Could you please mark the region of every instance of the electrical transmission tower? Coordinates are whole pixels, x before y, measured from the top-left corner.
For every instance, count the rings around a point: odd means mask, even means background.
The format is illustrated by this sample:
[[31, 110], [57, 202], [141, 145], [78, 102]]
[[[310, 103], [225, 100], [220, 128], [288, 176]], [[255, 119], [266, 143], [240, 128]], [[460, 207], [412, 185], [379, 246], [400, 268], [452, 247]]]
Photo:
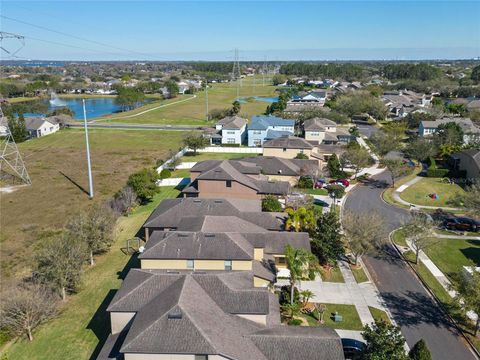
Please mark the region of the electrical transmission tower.
[[235, 48], [234, 53], [234, 60], [232, 72], [232, 80], [236, 80], [237, 90], [237, 100], [239, 97], [239, 86], [242, 86], [241, 72], [239, 60], [239, 50]]
[[[19, 179], [23, 184], [31, 185], [31, 180], [10, 129], [7, 118], [4, 115], [2, 108], [2, 104], [6, 103], [0, 100], [0, 125], [5, 129], [3, 134], [1, 134], [0, 155], [0, 179], [6, 181], [13, 180], [12, 183]], [[24, 45], [24, 36], [4, 32], [0, 32], [0, 49], [11, 57], [16, 57], [15, 55]], [[4, 47], [3, 42], [4, 39], [15, 39], [21, 42], [20, 48], [14, 51], [9, 51]]]
[[263, 82], [263, 86], [265, 86], [266, 75], [268, 74], [268, 69], [267, 65], [266, 56], [264, 58], [263, 68], [262, 66]]

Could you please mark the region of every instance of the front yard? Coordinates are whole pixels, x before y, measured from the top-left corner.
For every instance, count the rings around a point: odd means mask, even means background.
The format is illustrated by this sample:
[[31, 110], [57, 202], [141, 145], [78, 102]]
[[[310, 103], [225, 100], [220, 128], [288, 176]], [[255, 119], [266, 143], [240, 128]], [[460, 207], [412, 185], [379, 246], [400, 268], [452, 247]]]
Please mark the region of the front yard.
[[[354, 305], [334, 304], [323, 304], [326, 305], [326, 310], [323, 316], [324, 324], [320, 324], [316, 316], [317, 316], [316, 312], [313, 314], [301, 314], [299, 317], [305, 320], [308, 324], [308, 326], [316, 326], [327, 327], [336, 329], [353, 330], [362, 330], [363, 328], [360, 318], [356, 309]], [[343, 320], [339, 322], [334, 321], [334, 316], [333, 316], [336, 312], [343, 317]]]
[[[442, 182], [442, 179], [438, 178], [429, 178], [425, 177], [416, 183], [410, 186], [400, 194], [400, 197], [407, 202], [418, 205], [445, 207], [447, 206], [456, 207], [449, 204], [449, 201], [454, 200], [464, 193], [464, 191], [459, 185]], [[429, 195], [431, 194], [438, 194], [438, 200], [432, 199]]]

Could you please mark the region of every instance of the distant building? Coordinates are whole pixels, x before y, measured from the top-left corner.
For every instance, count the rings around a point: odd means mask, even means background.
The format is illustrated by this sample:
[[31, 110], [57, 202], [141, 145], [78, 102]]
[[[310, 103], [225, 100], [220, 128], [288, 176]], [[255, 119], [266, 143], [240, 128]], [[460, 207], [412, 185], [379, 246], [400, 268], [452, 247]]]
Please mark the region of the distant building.
[[466, 144], [472, 143], [480, 141], [480, 129], [473, 123], [471, 119], [467, 118], [459, 118], [453, 117], [451, 118], [446, 118], [438, 119], [434, 121], [422, 121], [419, 126], [419, 136], [424, 137], [429, 137], [433, 135], [437, 131], [439, 126], [450, 123], [455, 123], [460, 126], [464, 134], [463, 142]]
[[295, 120], [285, 119], [269, 115], [270, 116], [253, 116], [251, 123], [247, 126], [248, 134], [248, 146], [262, 146], [265, 141], [288, 135], [294, 135]]
[[59, 123], [54, 123], [43, 118], [35, 118], [31, 117], [25, 119], [26, 128], [31, 138], [40, 137], [55, 133], [60, 129]]
[[310, 108], [314, 108], [323, 107], [325, 103], [328, 94], [324, 91], [311, 91], [303, 95], [299, 95], [295, 96], [287, 102], [287, 107], [290, 111], [294, 112], [295, 109], [298, 109], [298, 111], [302, 111]]

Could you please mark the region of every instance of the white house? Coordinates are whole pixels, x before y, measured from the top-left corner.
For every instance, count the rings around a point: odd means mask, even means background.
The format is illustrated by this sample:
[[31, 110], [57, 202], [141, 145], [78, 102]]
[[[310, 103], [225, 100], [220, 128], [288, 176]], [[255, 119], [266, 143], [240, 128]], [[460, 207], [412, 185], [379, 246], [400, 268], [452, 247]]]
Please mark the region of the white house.
[[55, 133], [59, 130], [59, 124], [48, 121], [44, 118], [36, 118], [30, 117], [32, 118], [26, 118], [25, 121], [26, 128], [31, 138], [44, 136]]
[[479, 128], [473, 124], [472, 120], [468, 118], [444, 118], [433, 121], [422, 121], [419, 126], [419, 136], [424, 137], [430, 137], [437, 131], [439, 126], [444, 124], [451, 123], [456, 123], [462, 130], [464, 134], [463, 141], [466, 144], [472, 143], [480, 141], [480, 128]]
[[241, 145], [245, 140], [247, 134], [246, 127], [248, 120], [237, 116], [229, 116], [222, 119], [216, 124], [215, 129], [218, 131], [217, 136], [212, 136], [211, 141], [212, 144], [237, 144]]

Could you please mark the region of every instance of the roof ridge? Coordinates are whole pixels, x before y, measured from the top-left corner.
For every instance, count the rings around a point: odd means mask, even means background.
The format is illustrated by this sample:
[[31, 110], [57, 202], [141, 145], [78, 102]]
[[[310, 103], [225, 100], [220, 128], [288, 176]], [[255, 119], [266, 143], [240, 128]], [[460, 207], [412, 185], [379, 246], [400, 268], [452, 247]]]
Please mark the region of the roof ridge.
[[144, 270], [149, 270], [147, 269], [132, 269], [140, 273], [140, 272], [148, 275], [148, 276], [144, 281], [140, 282], [123, 296], [121, 298], [114, 302], [112, 301], [108, 306], [109, 308], [116, 305], [126, 297], [131, 295], [133, 291], [135, 291], [146, 283], [150, 281], [155, 278], [155, 274]]

